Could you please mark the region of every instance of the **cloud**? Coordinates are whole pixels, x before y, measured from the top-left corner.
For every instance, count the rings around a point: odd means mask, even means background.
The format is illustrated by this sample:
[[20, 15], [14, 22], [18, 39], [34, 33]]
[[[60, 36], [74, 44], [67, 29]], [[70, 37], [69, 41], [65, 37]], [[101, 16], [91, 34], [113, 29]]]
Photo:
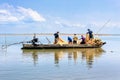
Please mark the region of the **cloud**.
[[9, 11], [0, 9], [0, 21], [10, 21], [10, 22], [14, 21], [18, 21], [18, 18], [14, 16], [13, 17]]
[[[36, 11], [30, 8], [26, 8], [19, 6], [14, 6], [7, 4], [5, 4], [0, 6], [0, 27], [2, 27], [0, 31], [5, 32], [9, 32], [7, 31], [14, 32], [12, 31], [23, 32], [54, 32], [58, 31], [63, 32], [72, 32], [81, 33], [85, 33], [87, 28], [89, 28], [96, 32], [104, 25], [106, 21], [109, 17], [109, 14], [108, 16], [100, 14], [95, 13], [95, 14], [80, 14], [76, 16], [72, 15], [73, 16], [67, 15], [70, 16], [70, 19], [64, 16], [65, 17], [59, 16], [61, 17], [57, 17], [49, 15], [44, 15], [47, 17], [45, 18], [40, 14]], [[111, 28], [111, 30], [114, 30], [120, 27], [119, 18], [117, 19], [119, 20], [114, 19], [107, 24], [106, 24], [104, 28], [108, 28], [105, 30], [107, 30]], [[4, 23], [11, 23], [8, 25], [4, 25]], [[12, 28], [10, 27], [11, 25], [12, 27]], [[34, 29], [33, 27], [34, 25]], [[104, 31], [106, 32], [108, 31]], [[22, 24], [23, 23], [25, 24]]]
[[65, 20], [61, 18], [55, 18], [57, 19], [53, 22], [57, 25], [62, 26], [70, 28], [71, 27], [83, 27], [85, 26], [81, 23], [75, 22], [73, 22], [69, 20]]
[[66, 20], [61, 18], [60, 20], [60, 18], [55, 20], [55, 24], [59, 26], [56, 26], [60, 29], [57, 29], [63, 31], [63, 30], [67, 32], [85, 33], [87, 30], [89, 28], [95, 32], [93, 33], [96, 33], [100, 30], [99, 34], [100, 32], [103, 33], [108, 33], [106, 32], [111, 33], [118, 33], [119, 28], [120, 30], [120, 25], [119, 21], [111, 20], [104, 21], [106, 20], [103, 19], [102, 21], [99, 17], [97, 21], [97, 19], [91, 19], [87, 21], [86, 20], [82, 20], [82, 23], [81, 20], [75, 21], [77, 20], [70, 21], [72, 20]]
[[45, 21], [45, 17], [44, 19], [38, 12], [33, 10], [29, 8], [27, 9], [22, 7], [18, 7], [18, 9], [17, 9], [20, 14], [22, 15], [22, 19], [26, 18], [24, 17], [31, 18], [35, 21], [41, 21], [39, 22], [44, 21]]
[[19, 6], [14, 7], [14, 6], [7, 4], [2, 4], [4, 5], [0, 6], [0, 23], [1, 21], [4, 22], [2, 21], [7, 22], [18, 22], [22, 21], [20, 22], [24, 21], [22, 22], [27, 21], [33, 21], [42, 22], [47, 20], [40, 14], [36, 11], [31, 9], [32, 8], [26, 8]]

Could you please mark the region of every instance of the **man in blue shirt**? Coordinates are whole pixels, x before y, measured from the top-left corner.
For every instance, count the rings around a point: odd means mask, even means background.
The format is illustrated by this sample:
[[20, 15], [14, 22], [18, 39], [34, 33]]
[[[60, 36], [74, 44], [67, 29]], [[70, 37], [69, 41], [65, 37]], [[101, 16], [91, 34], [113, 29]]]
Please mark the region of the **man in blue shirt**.
[[91, 39], [95, 38], [93, 37], [93, 33], [89, 28], [87, 34], [89, 34], [89, 38]]
[[59, 32], [58, 32], [54, 34], [55, 39], [55, 43], [54, 41], [55, 45], [58, 41], [59, 37]]
[[68, 36], [68, 43], [71, 44], [72, 44], [72, 38]]

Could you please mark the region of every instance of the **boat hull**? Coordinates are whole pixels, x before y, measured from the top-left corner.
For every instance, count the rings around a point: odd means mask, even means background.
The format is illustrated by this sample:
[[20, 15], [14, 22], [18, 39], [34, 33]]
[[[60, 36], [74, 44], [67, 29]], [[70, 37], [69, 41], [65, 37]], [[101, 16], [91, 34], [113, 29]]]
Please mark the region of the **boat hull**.
[[62, 49], [75, 48], [99, 48], [103, 46], [104, 44], [97, 45], [83, 44], [62, 44], [64, 45], [56, 44], [39, 44], [35, 45], [29, 44], [23, 44], [22, 50], [23, 49]]

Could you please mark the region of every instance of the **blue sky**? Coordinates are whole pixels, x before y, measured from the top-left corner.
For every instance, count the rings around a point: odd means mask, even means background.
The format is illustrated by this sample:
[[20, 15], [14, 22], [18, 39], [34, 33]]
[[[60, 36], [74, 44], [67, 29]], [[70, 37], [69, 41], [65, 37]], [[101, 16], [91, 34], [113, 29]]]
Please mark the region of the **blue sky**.
[[118, 0], [1, 0], [0, 3], [0, 33], [33, 33], [54, 32], [58, 31], [68, 33], [85, 33], [87, 29], [88, 28], [92, 29], [96, 34], [102, 26], [110, 19], [110, 20], [103, 28], [99, 33], [119, 33], [120, 27], [120, 5], [120, 1]]

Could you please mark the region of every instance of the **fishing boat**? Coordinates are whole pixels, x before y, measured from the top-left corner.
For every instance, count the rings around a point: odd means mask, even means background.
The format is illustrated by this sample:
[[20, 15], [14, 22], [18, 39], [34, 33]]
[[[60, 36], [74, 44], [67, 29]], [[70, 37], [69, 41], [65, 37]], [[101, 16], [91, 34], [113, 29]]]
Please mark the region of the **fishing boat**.
[[34, 35], [33, 40], [30, 41], [32, 42], [24, 43], [23, 44], [22, 50], [23, 49], [63, 49], [76, 48], [101, 48], [105, 43], [106, 45], [106, 42], [102, 42], [102, 40], [100, 39], [95, 39], [87, 41], [85, 44], [79, 44], [81, 43], [73, 44], [75, 43], [70, 44], [62, 39], [60, 37], [57, 43], [47, 44], [37, 43], [39, 44], [35, 43], [38, 42], [38, 37], [37, 39]]
[[59, 44], [37, 44], [35, 45], [26, 43], [25, 45], [24, 43], [22, 49], [63, 49], [76, 48], [99, 48], [103, 46], [103, 45], [107, 43], [104, 42], [100, 44], [61, 44], [63, 45]]

